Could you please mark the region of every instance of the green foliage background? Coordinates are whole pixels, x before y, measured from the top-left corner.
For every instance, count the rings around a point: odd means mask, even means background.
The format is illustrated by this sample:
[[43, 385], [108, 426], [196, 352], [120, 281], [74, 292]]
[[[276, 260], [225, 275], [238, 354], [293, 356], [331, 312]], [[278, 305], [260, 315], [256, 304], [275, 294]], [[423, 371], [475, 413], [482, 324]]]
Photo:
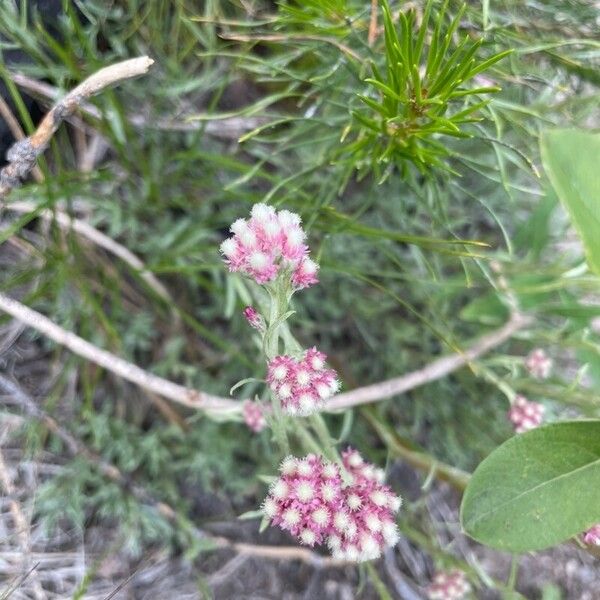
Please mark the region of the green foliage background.
[[[0, 21], [3, 50], [23, 48], [32, 60], [18, 67], [21, 72], [66, 90], [104, 64], [145, 53], [157, 61], [152, 74], [94, 98], [103, 118], [92, 123], [111, 147], [91, 172], [81, 172], [73, 129], [60, 129], [42, 165], [47, 183], [27, 185], [10, 198], [33, 200], [38, 208], [28, 215], [11, 216], [11, 226], [0, 233], [2, 241], [17, 235], [31, 250], [1, 273], [1, 288], [83, 337], [165, 377], [224, 396], [239, 379], [265, 374], [241, 311], [251, 293], [245, 282], [227, 274], [216, 251], [230, 224], [259, 200], [300, 212], [308, 229], [312, 251], [322, 265], [321, 284], [294, 298], [298, 339], [328, 352], [347, 389], [411, 371], [504, 323], [509, 311], [502, 276], [521, 308], [535, 316], [535, 325], [482, 361], [477, 373], [468, 369], [375, 406], [369, 417], [437, 459], [469, 471], [512, 433], [506, 419], [506, 389], [547, 403], [552, 419], [567, 414], [596, 415], [600, 399], [588, 379], [600, 375], [600, 336], [591, 321], [598, 316], [598, 279], [589, 273], [579, 245], [559, 246], [567, 238], [576, 239], [541, 169], [537, 142], [541, 128], [592, 124], [598, 100], [598, 24], [594, 2], [469, 2], [462, 10], [457, 2], [431, 3], [425, 46], [436, 27], [446, 33], [457, 15], [446, 58], [464, 40], [483, 69], [451, 90], [478, 90], [443, 99], [448, 109], [426, 122], [415, 116], [415, 143], [396, 144], [390, 125], [404, 122], [402, 96], [421, 84], [419, 69], [408, 69], [399, 100], [372, 80], [389, 81], [390, 45], [386, 54], [381, 12], [376, 43], [368, 46], [369, 3], [358, 0], [260, 2], [135, 0], [66, 2], [55, 32], [49, 34], [38, 15], [27, 25], [24, 8], [2, 3]], [[183, 518], [203, 523], [194, 505], [199, 490], [210, 490], [225, 500], [227, 518], [256, 506], [265, 491], [256, 474], [272, 474], [277, 460], [266, 432], [255, 437], [240, 423], [218, 424], [200, 416], [185, 414], [185, 432], [156, 410], [144, 395], [30, 332], [49, 360], [63, 365], [60, 375], [44, 381], [45, 409], [52, 414], [69, 413], [68, 428], [94, 450], [179, 510]], [[79, 458], [48, 483], [36, 506], [48, 523], [65, 518], [80, 527], [105, 518], [119, 524], [132, 550], [168, 537], [181, 544], [171, 527], [145, 515], [143, 509]], [[170, 291], [175, 303], [167, 304], [123, 263], [54, 224], [45, 229], [37, 213], [58, 206], [87, 220], [137, 254]], [[345, 439], [381, 465], [395, 454], [358, 409]], [[549, 381], [533, 382], [522, 369], [522, 357], [535, 346], [545, 347], [559, 367]], [[424, 6], [407, 18], [400, 3], [390, 2], [388, 20], [417, 36]], [[32, 454], [51, 443], [47, 432], [33, 423], [25, 434]], [[328, 417], [333, 431], [342, 430], [343, 417]], [[67, 385], [76, 371], [76, 394], [68, 396]], [[8, 68], [0, 62], [0, 76], [10, 85]], [[19, 88], [9, 86], [18, 105]], [[245, 396], [259, 390], [246, 385]], [[459, 122], [467, 114], [477, 122]]]

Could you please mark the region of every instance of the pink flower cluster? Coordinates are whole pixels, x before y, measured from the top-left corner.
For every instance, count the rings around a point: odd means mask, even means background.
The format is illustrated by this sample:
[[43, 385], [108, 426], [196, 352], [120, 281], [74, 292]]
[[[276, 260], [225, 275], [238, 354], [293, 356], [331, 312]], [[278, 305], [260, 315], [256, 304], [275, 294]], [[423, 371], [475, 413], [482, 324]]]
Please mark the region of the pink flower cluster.
[[545, 407], [540, 403], [528, 401], [524, 396], [517, 395], [514, 400], [512, 405], [508, 413], [508, 418], [512, 423], [516, 433], [522, 433], [533, 429], [537, 427], [542, 423], [545, 410]]
[[335, 558], [357, 562], [378, 558], [384, 548], [394, 546], [398, 539], [398, 532], [393, 515], [400, 508], [401, 500], [386, 486], [381, 483], [382, 472], [367, 464], [355, 450], [348, 450], [344, 455], [343, 461], [351, 482], [344, 486], [339, 466], [311, 453], [303, 459], [287, 457], [281, 465], [281, 476], [272, 485], [263, 505], [264, 514], [273, 524], [287, 531], [302, 543], [310, 546], [327, 543]]
[[356, 450], [348, 449], [342, 455], [343, 464], [347, 472], [351, 477], [351, 483], [343, 489], [345, 507], [338, 513], [334, 531], [327, 541], [334, 557], [351, 561], [361, 561], [377, 559], [386, 547], [393, 547], [397, 542], [399, 537], [394, 515], [401, 508], [401, 499], [392, 492], [391, 488], [383, 484], [385, 475], [383, 471], [364, 461], [362, 457]]
[[242, 410], [244, 421], [248, 428], [257, 434], [266, 427], [266, 420], [263, 406], [259, 403], [248, 400], [244, 402]]
[[600, 524], [596, 524], [585, 532], [584, 532], [583, 536], [583, 540], [585, 544], [589, 545], [600, 546]]
[[525, 365], [530, 375], [535, 378], [540, 379], [547, 379], [550, 375], [553, 363], [552, 359], [546, 355], [545, 351], [541, 348], [538, 348], [531, 351], [525, 360]]
[[440, 572], [436, 573], [431, 583], [427, 588], [427, 592], [429, 600], [461, 600], [470, 592], [471, 588], [464, 572], [459, 570], [451, 570], [453, 571]]
[[311, 453], [301, 460], [290, 456], [283, 461], [280, 468], [281, 476], [271, 485], [269, 494], [263, 503], [263, 511], [273, 524], [285, 530], [305, 544], [311, 546], [322, 543], [328, 534], [335, 516], [341, 503], [341, 477], [339, 469], [335, 464], [323, 460], [320, 456]]
[[279, 400], [284, 411], [291, 415], [307, 416], [322, 408], [324, 401], [337, 392], [339, 388], [336, 371], [325, 367], [326, 355], [314, 347], [305, 351], [302, 358], [298, 360], [291, 356], [285, 355], [276, 356], [268, 363], [267, 382]]
[[301, 226], [301, 220], [298, 215], [286, 210], [278, 211], [263, 203], [253, 205], [250, 220], [238, 219], [232, 224], [230, 229], [233, 235], [222, 243], [220, 248], [230, 271], [243, 273], [253, 278], [258, 284], [265, 284], [275, 279], [281, 271], [288, 272], [295, 290], [305, 288], [318, 282], [318, 265], [308, 257], [309, 251], [304, 242], [306, 235]]

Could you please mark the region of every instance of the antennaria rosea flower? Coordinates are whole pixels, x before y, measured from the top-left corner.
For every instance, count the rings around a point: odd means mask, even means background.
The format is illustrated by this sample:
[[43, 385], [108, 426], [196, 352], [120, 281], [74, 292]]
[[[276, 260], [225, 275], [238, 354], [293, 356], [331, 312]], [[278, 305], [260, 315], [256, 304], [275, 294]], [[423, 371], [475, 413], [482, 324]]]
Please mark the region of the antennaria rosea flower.
[[310, 454], [301, 459], [290, 456], [283, 460], [280, 468], [281, 476], [271, 485], [269, 494], [263, 504], [264, 515], [274, 524], [287, 531], [304, 544], [311, 546], [322, 543], [330, 530], [333, 517], [338, 511], [341, 503], [341, 476], [338, 466], [314, 454]]
[[395, 545], [400, 537], [395, 521], [395, 513], [401, 508], [401, 499], [393, 493], [390, 487], [383, 484], [385, 475], [383, 471], [366, 462], [356, 450], [348, 449], [342, 455], [344, 467], [351, 477], [351, 483], [343, 489], [344, 503], [341, 511], [334, 520], [332, 533], [329, 538], [328, 543], [334, 557], [351, 561], [360, 562], [379, 558], [384, 550]]
[[600, 524], [596, 524], [586, 531], [583, 535], [583, 539], [584, 543], [589, 545], [600, 546]]
[[525, 365], [530, 375], [535, 378], [540, 379], [547, 379], [550, 375], [553, 363], [552, 359], [546, 355], [545, 351], [541, 348], [536, 348], [529, 353], [525, 360]]
[[435, 574], [431, 583], [427, 588], [427, 593], [429, 600], [461, 600], [472, 590], [464, 572], [456, 569], [457, 570], [439, 572]]
[[248, 400], [243, 403], [243, 417], [246, 424], [253, 432], [258, 433], [266, 427], [266, 420], [264, 412], [264, 408], [260, 403]]
[[271, 389], [279, 400], [284, 411], [291, 415], [306, 416], [315, 412], [322, 408], [326, 399], [336, 393], [339, 388], [336, 372], [325, 367], [326, 355], [314, 347], [305, 351], [303, 357], [299, 360], [287, 355], [275, 356], [268, 364], [267, 381]]
[[252, 278], [259, 284], [266, 284], [276, 279], [281, 272], [287, 272], [295, 289], [302, 289], [318, 283], [318, 265], [309, 258], [309, 250], [305, 243], [306, 234], [302, 228], [300, 216], [287, 210], [278, 211], [264, 203], [254, 204], [249, 220], [239, 219], [232, 224], [230, 230], [233, 235], [222, 243], [220, 249], [231, 272], [240, 272]]
[[517, 394], [508, 413], [508, 418], [512, 423], [516, 433], [522, 433], [538, 427], [542, 423], [545, 407], [539, 403], [529, 401], [523, 396]]
[[310, 545], [327, 543], [334, 558], [356, 562], [379, 558], [385, 548], [394, 546], [398, 540], [398, 532], [394, 516], [401, 506], [401, 499], [387, 486], [382, 483], [383, 471], [365, 462], [357, 451], [348, 449], [343, 455], [343, 464], [351, 483], [344, 484], [339, 466], [313, 454], [301, 459], [287, 457], [280, 467], [281, 475], [271, 486], [269, 494], [263, 503], [263, 512], [271, 523], [289, 532], [302, 543]]
[[263, 317], [258, 312], [255, 308], [251, 306], [247, 306], [243, 311], [244, 316], [251, 327], [262, 333], [266, 330], [266, 325]]

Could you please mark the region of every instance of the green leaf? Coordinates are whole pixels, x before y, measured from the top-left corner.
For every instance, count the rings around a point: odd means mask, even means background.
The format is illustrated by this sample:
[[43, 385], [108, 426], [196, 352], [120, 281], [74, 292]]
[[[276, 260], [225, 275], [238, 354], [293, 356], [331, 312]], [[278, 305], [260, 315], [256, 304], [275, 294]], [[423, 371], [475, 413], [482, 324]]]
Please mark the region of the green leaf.
[[589, 266], [595, 273], [600, 274], [600, 178], [598, 174], [598, 156], [600, 156], [600, 135], [576, 129], [558, 129], [545, 131], [541, 138], [541, 151], [544, 168], [561, 202], [567, 211], [582, 240], [586, 253]]
[[239, 381], [230, 388], [229, 395], [233, 395], [234, 390], [235, 391], [241, 387], [249, 383], [252, 383], [261, 382], [261, 380], [254, 378], [250, 377], [252, 378], [246, 378]]
[[554, 423], [513, 437], [498, 448], [480, 464], [471, 478], [464, 495], [461, 508], [461, 522], [464, 529], [472, 538], [494, 548], [517, 553], [544, 549], [565, 541], [600, 521], [600, 504], [597, 499], [600, 486], [600, 420]]
[[263, 518], [264, 516], [264, 511], [261, 509], [257, 510], [254, 510], [248, 511], [239, 515], [237, 519], [244, 520], [250, 520], [258, 518]]

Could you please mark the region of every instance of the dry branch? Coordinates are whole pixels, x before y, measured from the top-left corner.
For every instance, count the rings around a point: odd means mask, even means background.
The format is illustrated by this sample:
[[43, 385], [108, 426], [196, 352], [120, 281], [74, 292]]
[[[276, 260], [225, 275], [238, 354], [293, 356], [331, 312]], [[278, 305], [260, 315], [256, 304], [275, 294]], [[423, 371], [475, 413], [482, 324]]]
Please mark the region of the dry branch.
[[[232, 416], [241, 412], [242, 403], [191, 389], [152, 374], [137, 366], [107, 351], [101, 349], [55, 324], [50, 319], [20, 303], [0, 293], [0, 309], [78, 355], [135, 384], [142, 388], [193, 409], [202, 410], [214, 416]], [[530, 317], [516, 313], [504, 326], [483, 337], [471, 347], [460, 354], [455, 354], [438, 359], [423, 368], [389, 380], [366, 386], [336, 396], [327, 403], [327, 411], [335, 411], [382, 400], [442, 378], [475, 360], [505, 342], [517, 332], [531, 323]]]
[[[74, 334], [63, 329], [41, 314], [0, 293], [0, 308], [76, 354], [149, 391], [191, 408], [204, 410], [212, 414], [239, 413], [241, 409], [240, 403], [188, 388], [152, 374], [143, 369], [91, 344]], [[0, 198], [4, 197], [31, 171], [39, 154], [43, 152], [61, 122], [83, 104], [86, 99], [110, 85], [147, 72], [153, 62], [148, 56], [126, 61], [102, 69], [87, 79], [68, 94], [50, 110], [33, 135], [18, 142], [10, 149], [8, 155], [9, 163], [0, 173]], [[339, 394], [328, 403], [328, 410], [337, 410], [385, 399], [443, 377], [467, 364], [507, 340], [517, 331], [530, 323], [530, 319], [516, 312], [505, 326], [485, 337], [464, 353], [441, 358], [422, 369], [397, 378], [353, 390], [344, 394]], [[156, 288], [156, 284], [137, 257], [122, 247], [115, 247], [114, 241], [81, 222], [76, 225], [79, 231], [122, 258], [127, 262], [139, 268], [145, 278]], [[162, 296], [167, 291], [160, 286]]]
[[36, 130], [31, 136], [17, 142], [10, 148], [7, 154], [8, 165], [0, 171], [0, 199], [6, 197], [12, 189], [19, 186], [21, 182], [29, 173], [35, 165], [38, 156], [45, 151], [53, 135], [63, 120], [72, 114], [82, 102], [111, 85], [146, 73], [154, 61], [145, 56], [124, 61], [102, 69], [92, 75], [70, 92], [49, 111]]
[[76, 335], [62, 328], [43, 315], [0, 293], [0, 309], [37, 330], [60, 345], [64, 346], [76, 354], [137, 385], [187, 407], [217, 414], [232, 413], [240, 412], [241, 403], [194, 390], [152, 374], [129, 362], [111, 353], [97, 347]]
[[374, 402], [389, 398], [442, 378], [475, 360], [506, 341], [516, 333], [531, 323], [533, 319], [519, 313], [514, 313], [508, 322], [502, 327], [483, 337], [468, 349], [461, 353], [439, 358], [423, 368], [386, 381], [362, 387], [336, 396], [327, 403], [328, 410], [346, 409], [355, 406]]

